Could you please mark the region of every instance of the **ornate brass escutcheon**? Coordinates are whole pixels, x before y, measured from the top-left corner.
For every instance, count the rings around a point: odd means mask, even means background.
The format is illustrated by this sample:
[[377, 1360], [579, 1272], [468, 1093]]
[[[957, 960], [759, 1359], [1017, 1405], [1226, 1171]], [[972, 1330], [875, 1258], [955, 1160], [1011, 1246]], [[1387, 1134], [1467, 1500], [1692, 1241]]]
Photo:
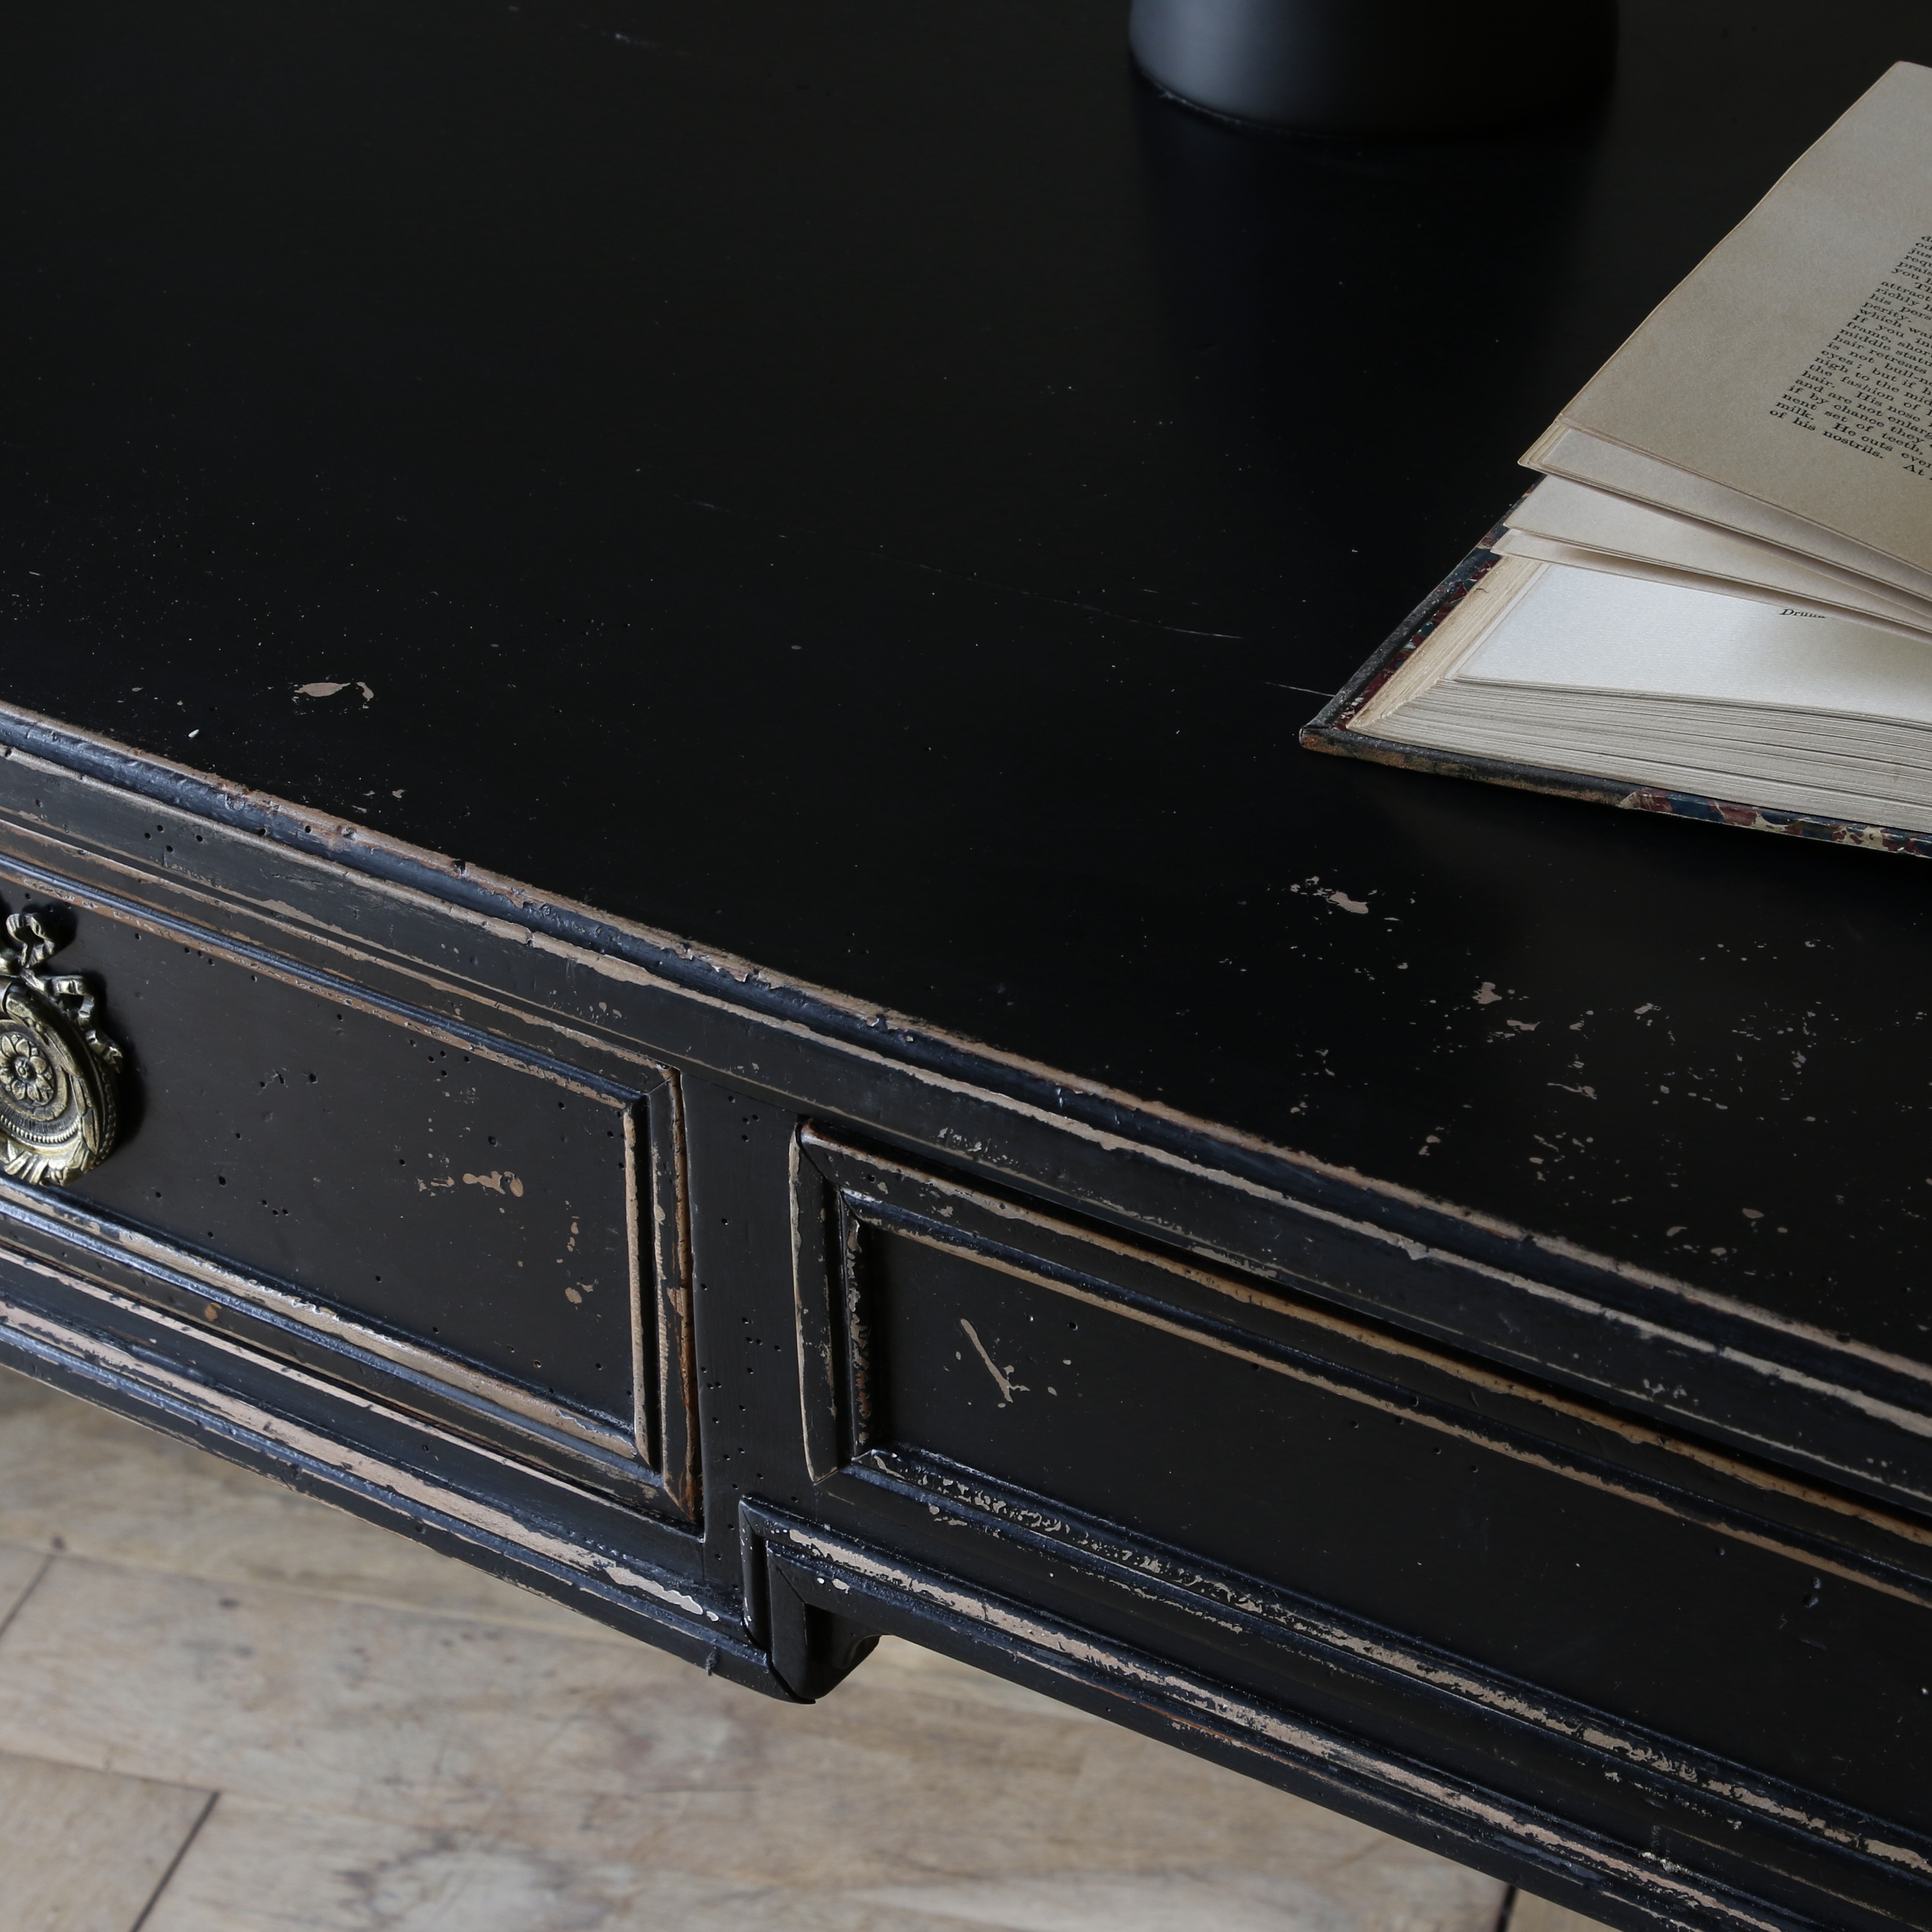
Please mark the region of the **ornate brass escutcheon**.
[[123, 1057], [120, 1048], [93, 1025], [97, 996], [80, 976], [45, 974], [40, 969], [58, 948], [38, 916], [22, 910], [6, 918], [7, 946], [0, 948], [0, 1169], [17, 1179], [59, 1184], [98, 1165], [112, 1151], [117, 1130], [116, 1078]]

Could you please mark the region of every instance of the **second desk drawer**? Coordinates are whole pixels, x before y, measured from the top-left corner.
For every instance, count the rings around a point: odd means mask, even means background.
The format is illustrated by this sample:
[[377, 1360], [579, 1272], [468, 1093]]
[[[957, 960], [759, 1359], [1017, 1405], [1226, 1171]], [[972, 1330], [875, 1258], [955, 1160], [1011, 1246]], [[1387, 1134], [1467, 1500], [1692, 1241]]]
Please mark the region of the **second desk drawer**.
[[[1617, 1724], [1716, 1751], [1747, 1738], [1752, 1759], [1798, 1786], [1927, 1830], [1932, 1815], [1916, 1769], [1932, 1751], [1932, 1700], [1898, 1696], [1932, 1638], [1932, 1559], [1918, 1526], [1198, 1258], [1142, 1241], [998, 1190], [807, 1127], [798, 1141], [796, 1275], [804, 1417], [815, 1475], [844, 1505], [892, 1515], [909, 1487], [938, 1513], [1012, 1525], [1168, 1590], [1293, 1626], [1298, 1616], [1337, 1618], [1364, 1644], [1486, 1680], [1504, 1702], [1512, 1682], [1588, 1703], [1616, 1684]], [[964, 1562], [970, 1543], [957, 1538], [946, 1561]]]

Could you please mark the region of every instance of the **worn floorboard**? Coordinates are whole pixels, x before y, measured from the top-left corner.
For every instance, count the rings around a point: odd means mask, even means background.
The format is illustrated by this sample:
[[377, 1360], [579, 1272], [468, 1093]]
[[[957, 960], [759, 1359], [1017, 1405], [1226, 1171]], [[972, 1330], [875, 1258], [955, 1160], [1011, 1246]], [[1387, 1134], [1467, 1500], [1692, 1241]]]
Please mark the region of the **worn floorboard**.
[[1504, 1932], [1602, 1932], [1593, 1922], [1562, 1906], [1520, 1892], [1513, 1900]]
[[5, 1628], [48, 1566], [49, 1557], [39, 1550], [0, 1543], [0, 1632]]
[[0, 1753], [0, 1926], [7, 1932], [130, 1932], [152, 1900], [209, 1807], [208, 1791]]
[[[909, 1646], [890, 1642], [824, 1705], [788, 1708], [711, 1678], [392, 1536], [76, 1402], [0, 1373], [0, 1752], [188, 1808], [148, 1886], [194, 1832], [140, 1929], [146, 1932], [1496, 1932], [1505, 1900], [1496, 1883], [1384, 1836]], [[34, 1835], [32, 1883], [78, 1900], [85, 1856], [45, 1832]], [[122, 1919], [19, 1919], [0, 1908], [0, 1932], [131, 1931], [146, 1895]], [[1560, 1923], [1521, 1900], [1514, 1932], [1580, 1932], [1586, 1922]]]
[[1509, 1922], [1504, 1932], [1604, 1932], [1604, 1928], [1594, 1921], [1544, 1899], [1532, 1899], [1526, 1892], [1519, 1892], [1509, 1905]]

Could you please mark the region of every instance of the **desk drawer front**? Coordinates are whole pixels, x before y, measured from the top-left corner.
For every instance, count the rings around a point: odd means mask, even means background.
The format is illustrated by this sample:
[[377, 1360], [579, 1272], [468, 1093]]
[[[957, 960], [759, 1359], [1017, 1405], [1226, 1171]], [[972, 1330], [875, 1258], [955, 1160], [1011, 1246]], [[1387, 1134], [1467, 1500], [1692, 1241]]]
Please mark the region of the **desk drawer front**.
[[1490, 1673], [1603, 1708], [1610, 1685], [1620, 1721], [1714, 1750], [1750, 1741], [1752, 1762], [1845, 1803], [1932, 1828], [1921, 1768], [1932, 1748], [1932, 1701], [1917, 1695], [1932, 1617], [1924, 1548], [1908, 1540], [1833, 1549], [1828, 1498], [1800, 1506], [1784, 1488], [1753, 1489], [1750, 1472], [1558, 1397], [1216, 1270], [1145, 1249], [807, 1130], [801, 1146], [799, 1274], [806, 1421], [820, 1476], [856, 1496], [868, 1472], [968, 1504], [982, 1480], [986, 1506], [1040, 1523], [1086, 1526], [1130, 1550], [1158, 1531], [1166, 1546], [1148, 1564], [1167, 1584], [1187, 1570], [1223, 1578], [1222, 1600], [1283, 1594]]
[[[683, 1354], [677, 1096], [671, 1077], [650, 1064], [578, 1066], [221, 938], [94, 899], [81, 910], [58, 964], [103, 991], [101, 1024], [126, 1051], [120, 1142], [105, 1162], [58, 1189], [12, 1187], [8, 1196], [45, 1234], [62, 1226], [146, 1270], [146, 1292], [185, 1312], [635, 1499], [689, 1514], [684, 1416], [674, 1358]], [[16, 881], [11, 903], [46, 905], [44, 892]]]

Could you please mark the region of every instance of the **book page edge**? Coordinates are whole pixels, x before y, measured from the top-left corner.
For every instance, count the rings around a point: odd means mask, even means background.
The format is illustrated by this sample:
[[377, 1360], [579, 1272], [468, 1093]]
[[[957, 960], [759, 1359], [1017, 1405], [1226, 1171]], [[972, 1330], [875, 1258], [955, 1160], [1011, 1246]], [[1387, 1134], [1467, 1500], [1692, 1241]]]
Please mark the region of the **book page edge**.
[[1386, 737], [1391, 734], [1376, 728], [1396, 716], [1402, 708], [1453, 674], [1550, 566], [1538, 559], [1504, 556], [1474, 584], [1455, 607], [1343, 725], [1343, 728], [1363, 736]]

